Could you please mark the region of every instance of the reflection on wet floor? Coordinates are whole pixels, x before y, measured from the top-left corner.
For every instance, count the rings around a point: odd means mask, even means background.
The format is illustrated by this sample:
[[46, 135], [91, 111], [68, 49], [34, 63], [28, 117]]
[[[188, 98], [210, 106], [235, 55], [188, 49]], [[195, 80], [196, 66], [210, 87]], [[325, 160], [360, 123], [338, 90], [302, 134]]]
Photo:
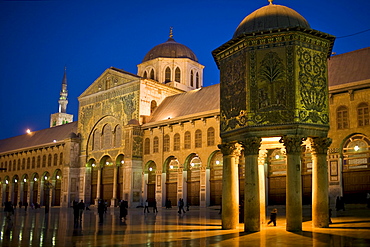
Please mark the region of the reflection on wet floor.
[[345, 246], [370, 246], [370, 210], [363, 205], [354, 205], [353, 207], [347, 206], [347, 211], [335, 212], [330, 228], [311, 228], [310, 210], [304, 210], [305, 214], [302, 232], [294, 233], [285, 231], [285, 222], [284, 209], [279, 209], [279, 213], [276, 227], [263, 225], [260, 232], [254, 233], [243, 233], [243, 223], [235, 230], [221, 230], [221, 217], [217, 208], [194, 208], [179, 216], [176, 209], [161, 209], [157, 214], [151, 213], [144, 214], [142, 209], [129, 209], [129, 214], [126, 221], [120, 221], [118, 208], [110, 208], [104, 216], [104, 220], [101, 224], [95, 208], [84, 212], [83, 219], [75, 224], [73, 218], [73, 210], [69, 208], [51, 208], [49, 213], [45, 214], [44, 209], [30, 209], [26, 212], [22, 209], [17, 208], [11, 219], [7, 219], [4, 212], [0, 212], [0, 246], [7, 246], [213, 246]]

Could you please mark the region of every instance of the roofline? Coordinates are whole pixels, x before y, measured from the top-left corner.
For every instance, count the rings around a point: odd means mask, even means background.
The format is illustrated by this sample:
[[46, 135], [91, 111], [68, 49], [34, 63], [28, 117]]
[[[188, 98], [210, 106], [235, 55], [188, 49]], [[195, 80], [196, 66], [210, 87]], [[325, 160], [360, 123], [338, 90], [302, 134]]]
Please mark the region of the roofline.
[[192, 115], [187, 115], [179, 117], [168, 119], [147, 123], [142, 125], [142, 129], [144, 130], [163, 126], [173, 125], [181, 123], [188, 122], [195, 120], [204, 118], [208, 118], [218, 116], [220, 116], [220, 109], [215, 109], [217, 110], [212, 110], [204, 112], [191, 114]]

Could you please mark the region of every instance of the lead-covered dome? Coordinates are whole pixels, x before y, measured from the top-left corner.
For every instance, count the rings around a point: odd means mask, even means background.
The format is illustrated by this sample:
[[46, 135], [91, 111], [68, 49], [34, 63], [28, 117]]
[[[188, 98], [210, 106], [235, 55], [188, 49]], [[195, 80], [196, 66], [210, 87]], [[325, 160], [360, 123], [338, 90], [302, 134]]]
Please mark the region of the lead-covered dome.
[[166, 58], [188, 58], [194, 61], [198, 62], [198, 60], [196, 56], [192, 50], [186, 46], [177, 42], [170, 36], [170, 38], [165, 42], [156, 46], [149, 51], [144, 58], [142, 62], [145, 62], [159, 57]]
[[270, 0], [270, 4], [259, 9], [253, 12], [246, 17], [244, 19], [239, 25], [234, 33], [233, 38], [235, 38], [243, 34], [255, 33], [260, 32], [279, 29], [300, 27], [303, 28], [310, 28], [310, 26], [306, 19], [294, 10], [285, 6], [272, 4]]

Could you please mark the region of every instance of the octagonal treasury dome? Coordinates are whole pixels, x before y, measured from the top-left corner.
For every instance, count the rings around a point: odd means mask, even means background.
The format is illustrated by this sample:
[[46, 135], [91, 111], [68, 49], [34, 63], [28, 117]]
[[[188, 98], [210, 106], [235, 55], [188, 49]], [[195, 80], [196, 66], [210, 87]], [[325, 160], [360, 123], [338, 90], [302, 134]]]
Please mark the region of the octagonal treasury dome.
[[152, 48], [145, 56], [142, 62], [145, 62], [159, 57], [166, 58], [188, 58], [194, 61], [198, 62], [198, 60], [196, 56], [192, 50], [186, 46], [177, 42], [173, 39], [172, 35], [170, 35], [170, 37], [167, 41]]
[[288, 7], [280, 5], [272, 4], [272, 0], [269, 0], [270, 4], [261, 8], [256, 10], [243, 19], [243, 20], [239, 25], [234, 33], [233, 38], [235, 38], [243, 34], [254, 33], [272, 30], [287, 28], [301, 27], [302, 28], [310, 28], [310, 26], [306, 19], [294, 10]]

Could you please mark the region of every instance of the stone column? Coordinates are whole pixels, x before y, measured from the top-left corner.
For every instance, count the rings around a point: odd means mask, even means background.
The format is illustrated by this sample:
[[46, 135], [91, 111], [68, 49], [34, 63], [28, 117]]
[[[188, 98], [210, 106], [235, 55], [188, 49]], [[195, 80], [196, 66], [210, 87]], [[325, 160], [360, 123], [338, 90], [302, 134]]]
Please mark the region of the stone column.
[[98, 202], [100, 198], [101, 194], [100, 195], [101, 189], [101, 172], [102, 168], [101, 167], [97, 167], [98, 174], [97, 175], [97, 190], [96, 194], [95, 205], [98, 206]]
[[244, 199], [244, 232], [253, 232], [260, 231], [260, 200], [258, 168], [258, 162], [259, 150], [261, 143], [261, 138], [253, 137], [246, 139], [242, 144], [244, 149], [245, 161], [245, 176]]
[[237, 143], [227, 143], [218, 145], [223, 155], [223, 160], [222, 193], [222, 229], [226, 230], [229, 229], [235, 229], [239, 223], [239, 206], [238, 197], [239, 193], [238, 182], [238, 168], [237, 161], [240, 154], [240, 150]]
[[280, 140], [283, 142], [286, 149], [287, 157], [287, 165], [286, 188], [286, 230], [294, 232], [295, 231], [302, 231], [302, 192], [301, 169], [301, 164], [302, 142], [306, 139], [300, 136], [285, 136]]
[[326, 157], [328, 148], [332, 141], [330, 138], [323, 137], [325, 138], [313, 138], [312, 145], [312, 161], [313, 165], [312, 174], [312, 211], [313, 227], [329, 227], [329, 206], [328, 183], [328, 167]]
[[116, 203], [117, 197], [117, 184], [118, 186], [117, 180], [118, 176], [117, 178], [118, 170], [119, 166], [114, 166], [113, 184], [113, 193], [111, 201], [111, 207], [113, 207], [117, 205], [117, 201]]

